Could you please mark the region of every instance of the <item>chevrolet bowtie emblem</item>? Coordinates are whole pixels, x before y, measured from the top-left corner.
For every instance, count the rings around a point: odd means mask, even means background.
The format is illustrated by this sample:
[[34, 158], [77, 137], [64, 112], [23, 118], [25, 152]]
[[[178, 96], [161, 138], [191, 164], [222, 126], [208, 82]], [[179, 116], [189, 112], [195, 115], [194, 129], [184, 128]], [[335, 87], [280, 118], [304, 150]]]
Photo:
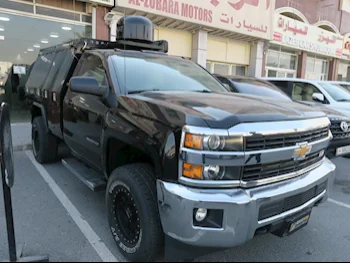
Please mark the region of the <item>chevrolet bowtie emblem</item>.
[[300, 143], [296, 145], [300, 148], [295, 149], [294, 156], [294, 160], [300, 160], [305, 158], [307, 154], [309, 154], [311, 152], [312, 146], [306, 142], [304, 143]]

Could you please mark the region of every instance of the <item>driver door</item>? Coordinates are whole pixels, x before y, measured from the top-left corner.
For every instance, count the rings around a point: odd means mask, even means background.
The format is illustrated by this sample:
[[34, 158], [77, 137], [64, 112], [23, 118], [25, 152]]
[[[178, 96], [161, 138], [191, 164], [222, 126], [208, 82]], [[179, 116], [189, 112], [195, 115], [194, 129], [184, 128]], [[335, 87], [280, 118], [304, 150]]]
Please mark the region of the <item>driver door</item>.
[[[63, 118], [64, 130], [64, 138], [68, 146], [72, 151], [78, 157], [89, 163], [97, 169], [102, 170], [101, 155], [101, 137], [103, 126], [104, 116], [108, 108], [105, 98], [93, 95], [74, 93], [69, 88], [64, 99], [64, 114]], [[104, 85], [108, 86], [108, 81], [106, 71], [104, 67], [102, 59], [97, 55], [89, 53], [85, 53], [81, 59], [79, 64], [74, 72], [73, 77], [79, 76], [82, 77], [92, 77], [96, 78], [99, 85]]]

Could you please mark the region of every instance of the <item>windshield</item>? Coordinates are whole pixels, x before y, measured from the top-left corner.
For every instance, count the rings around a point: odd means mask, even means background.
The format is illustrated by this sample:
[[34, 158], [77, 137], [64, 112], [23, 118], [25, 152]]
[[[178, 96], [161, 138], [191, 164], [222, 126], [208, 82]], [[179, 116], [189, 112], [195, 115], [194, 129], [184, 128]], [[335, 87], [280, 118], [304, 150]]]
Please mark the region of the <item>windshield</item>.
[[344, 88], [337, 84], [335, 84], [320, 82], [322, 83], [319, 83], [334, 100], [340, 102], [349, 102], [350, 100], [350, 92]]
[[271, 84], [262, 81], [250, 79], [235, 79], [231, 80], [234, 84], [239, 93], [249, 94], [250, 95], [263, 96], [278, 99], [286, 100], [291, 101], [291, 99], [282, 91], [278, 88]]
[[128, 93], [134, 93], [146, 91], [187, 91], [210, 92], [228, 92], [221, 83], [216, 80], [213, 76], [199, 66], [192, 62], [184, 59], [179, 59], [163, 56], [148, 54], [144, 54], [144, 57], [135, 57], [131, 55], [120, 56], [115, 55], [112, 58], [116, 67], [119, 81], [121, 85], [126, 89]]

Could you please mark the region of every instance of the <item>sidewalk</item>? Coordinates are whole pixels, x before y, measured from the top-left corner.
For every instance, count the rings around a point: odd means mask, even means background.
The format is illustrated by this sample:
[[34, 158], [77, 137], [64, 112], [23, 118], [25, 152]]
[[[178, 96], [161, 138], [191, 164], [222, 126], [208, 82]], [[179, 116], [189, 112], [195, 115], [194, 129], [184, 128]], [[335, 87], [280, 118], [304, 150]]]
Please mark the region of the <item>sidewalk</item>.
[[31, 123], [29, 122], [27, 123], [15, 123], [11, 124], [12, 131], [12, 135], [13, 151], [23, 151], [32, 149], [31, 140]]

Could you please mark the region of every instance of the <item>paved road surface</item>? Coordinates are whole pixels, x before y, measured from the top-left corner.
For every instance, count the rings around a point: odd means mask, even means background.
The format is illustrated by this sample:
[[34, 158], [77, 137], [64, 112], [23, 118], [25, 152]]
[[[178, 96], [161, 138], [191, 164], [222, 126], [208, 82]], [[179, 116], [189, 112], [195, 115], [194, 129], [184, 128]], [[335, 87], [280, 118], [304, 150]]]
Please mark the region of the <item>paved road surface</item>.
[[[42, 167], [38, 164], [35, 166], [26, 152], [15, 152], [16, 181], [13, 190], [13, 203], [17, 238], [18, 242], [26, 241], [25, 255], [50, 254], [50, 261], [101, 261], [124, 260], [118, 252], [108, 228], [108, 224], [105, 213], [104, 192], [96, 193], [92, 192], [72, 174], [59, 162]], [[349, 166], [350, 159], [340, 159], [334, 161], [337, 165], [337, 181], [333, 188], [332, 199], [341, 203], [328, 202], [320, 207], [314, 209], [311, 220], [309, 225], [294, 235], [283, 239], [270, 235], [260, 236], [243, 246], [196, 259], [195, 261], [334, 261], [348, 261], [350, 257], [350, 180]], [[0, 261], [8, 256], [4, 213], [2, 201], [0, 197]]]

